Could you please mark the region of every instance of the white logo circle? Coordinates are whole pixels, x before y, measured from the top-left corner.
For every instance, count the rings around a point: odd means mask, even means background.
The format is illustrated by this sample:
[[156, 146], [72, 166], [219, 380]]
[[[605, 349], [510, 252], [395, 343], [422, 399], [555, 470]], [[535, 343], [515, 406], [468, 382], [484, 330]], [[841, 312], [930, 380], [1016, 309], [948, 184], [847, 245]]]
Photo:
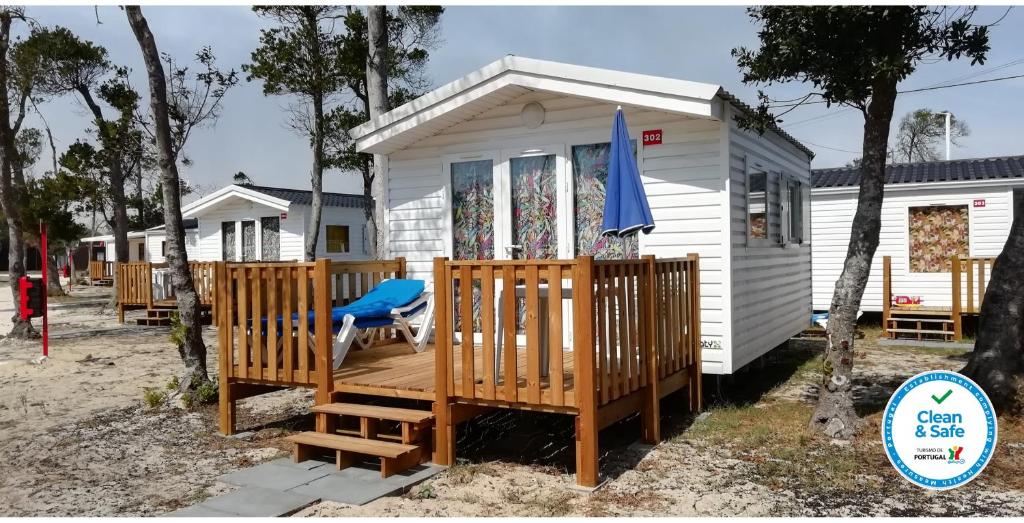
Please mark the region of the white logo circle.
[[929, 371], [914, 376], [905, 382], [894, 392], [885, 409], [882, 422], [882, 438], [888, 458], [899, 473], [909, 481], [927, 489], [942, 490], [954, 488], [972, 480], [983, 470], [990, 460], [997, 441], [997, 421], [991, 402], [983, 390], [966, 376], [950, 371]]

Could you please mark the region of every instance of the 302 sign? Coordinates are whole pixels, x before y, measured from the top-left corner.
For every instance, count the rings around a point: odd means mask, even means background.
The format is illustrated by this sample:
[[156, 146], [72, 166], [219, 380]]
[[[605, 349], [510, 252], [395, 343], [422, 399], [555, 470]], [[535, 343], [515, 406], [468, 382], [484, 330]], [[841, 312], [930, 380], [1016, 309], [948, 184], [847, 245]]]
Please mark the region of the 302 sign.
[[644, 146], [653, 145], [658, 145], [662, 144], [662, 129], [657, 129], [655, 130], [647, 130], [643, 131], [642, 136], [642, 141]]

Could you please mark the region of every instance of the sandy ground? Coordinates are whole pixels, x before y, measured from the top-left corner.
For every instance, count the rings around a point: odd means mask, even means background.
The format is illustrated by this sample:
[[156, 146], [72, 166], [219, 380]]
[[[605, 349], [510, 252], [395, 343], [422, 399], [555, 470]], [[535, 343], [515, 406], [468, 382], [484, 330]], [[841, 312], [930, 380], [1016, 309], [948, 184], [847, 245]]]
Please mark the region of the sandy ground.
[[[682, 516], [843, 515], [1024, 515], [1024, 494], [1017, 483], [979, 480], [952, 493], [928, 494], [909, 486], [886, 464], [870, 427], [862, 441], [836, 452], [866, 456], [853, 488], [820, 489], [764, 474], [764, 457], [701, 432], [701, 425], [725, 416], [730, 402], [754, 409], [806, 404], [814, 395], [813, 380], [784, 357], [813, 358], [820, 341], [793, 342], [778, 356], [721, 385], [724, 393], [699, 421], [684, 413], [679, 399], [666, 398], [666, 441], [654, 448], [636, 444], [640, 424], [633, 418], [602, 432], [602, 470], [609, 482], [592, 494], [574, 489], [571, 421], [565, 416], [503, 412], [459, 428], [458, 465], [401, 496], [383, 498], [361, 507], [325, 502], [304, 509], [299, 516], [471, 516], [478, 515], [553, 516], [573, 515]], [[112, 309], [94, 305], [54, 311], [51, 358], [39, 366], [30, 362], [40, 351], [39, 341], [0, 340], [0, 462], [5, 464], [0, 483], [0, 516], [38, 516], [159, 515], [232, 488], [215, 481], [222, 473], [285, 455], [281, 436], [311, 427], [309, 391], [285, 391], [247, 400], [239, 406], [239, 426], [252, 432], [241, 439], [218, 436], [215, 405], [190, 412], [174, 407], [151, 410], [142, 403], [145, 388], [162, 388], [181, 366], [166, 329], [129, 326], [141, 312], [130, 313], [126, 327], [90, 335], [86, 332], [118, 327]], [[869, 422], [901, 379], [928, 368], [959, 369], [964, 359], [941, 352], [882, 348], [865, 341], [858, 364], [858, 405], [865, 407]], [[1017, 449], [998, 449], [992, 465], [1013, 469], [1024, 454], [1024, 443]], [[66, 303], [92, 299], [110, 291], [84, 288]], [[215, 331], [206, 330], [210, 369], [216, 369]], [[715, 381], [707, 380], [708, 392], [714, 397]], [[11, 307], [0, 299], [0, 310]]]

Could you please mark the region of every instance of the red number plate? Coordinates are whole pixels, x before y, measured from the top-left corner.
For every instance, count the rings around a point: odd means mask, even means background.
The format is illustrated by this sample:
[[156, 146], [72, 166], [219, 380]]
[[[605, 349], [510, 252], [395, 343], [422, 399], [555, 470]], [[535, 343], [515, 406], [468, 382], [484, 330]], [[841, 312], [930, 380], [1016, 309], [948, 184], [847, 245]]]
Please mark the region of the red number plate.
[[645, 130], [642, 135], [643, 145], [657, 145], [662, 144], [662, 132], [661, 128], [656, 130]]
[[984, 199], [975, 199], [973, 202], [973, 207], [978, 208], [984, 208], [986, 205], [986, 200]]

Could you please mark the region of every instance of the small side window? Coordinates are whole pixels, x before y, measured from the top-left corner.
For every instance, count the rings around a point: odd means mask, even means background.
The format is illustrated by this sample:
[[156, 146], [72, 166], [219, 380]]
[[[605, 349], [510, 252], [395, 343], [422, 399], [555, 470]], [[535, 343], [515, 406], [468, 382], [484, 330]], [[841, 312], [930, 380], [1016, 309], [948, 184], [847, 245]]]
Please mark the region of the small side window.
[[349, 227], [340, 225], [326, 225], [326, 252], [331, 253], [345, 253], [349, 252]]
[[788, 180], [788, 194], [789, 198], [788, 207], [788, 215], [789, 229], [788, 234], [789, 242], [799, 244], [803, 243], [804, 239], [804, 195], [803, 184], [797, 180]]
[[749, 243], [758, 243], [769, 238], [769, 207], [768, 172], [757, 167], [748, 169], [747, 176], [747, 237]]

